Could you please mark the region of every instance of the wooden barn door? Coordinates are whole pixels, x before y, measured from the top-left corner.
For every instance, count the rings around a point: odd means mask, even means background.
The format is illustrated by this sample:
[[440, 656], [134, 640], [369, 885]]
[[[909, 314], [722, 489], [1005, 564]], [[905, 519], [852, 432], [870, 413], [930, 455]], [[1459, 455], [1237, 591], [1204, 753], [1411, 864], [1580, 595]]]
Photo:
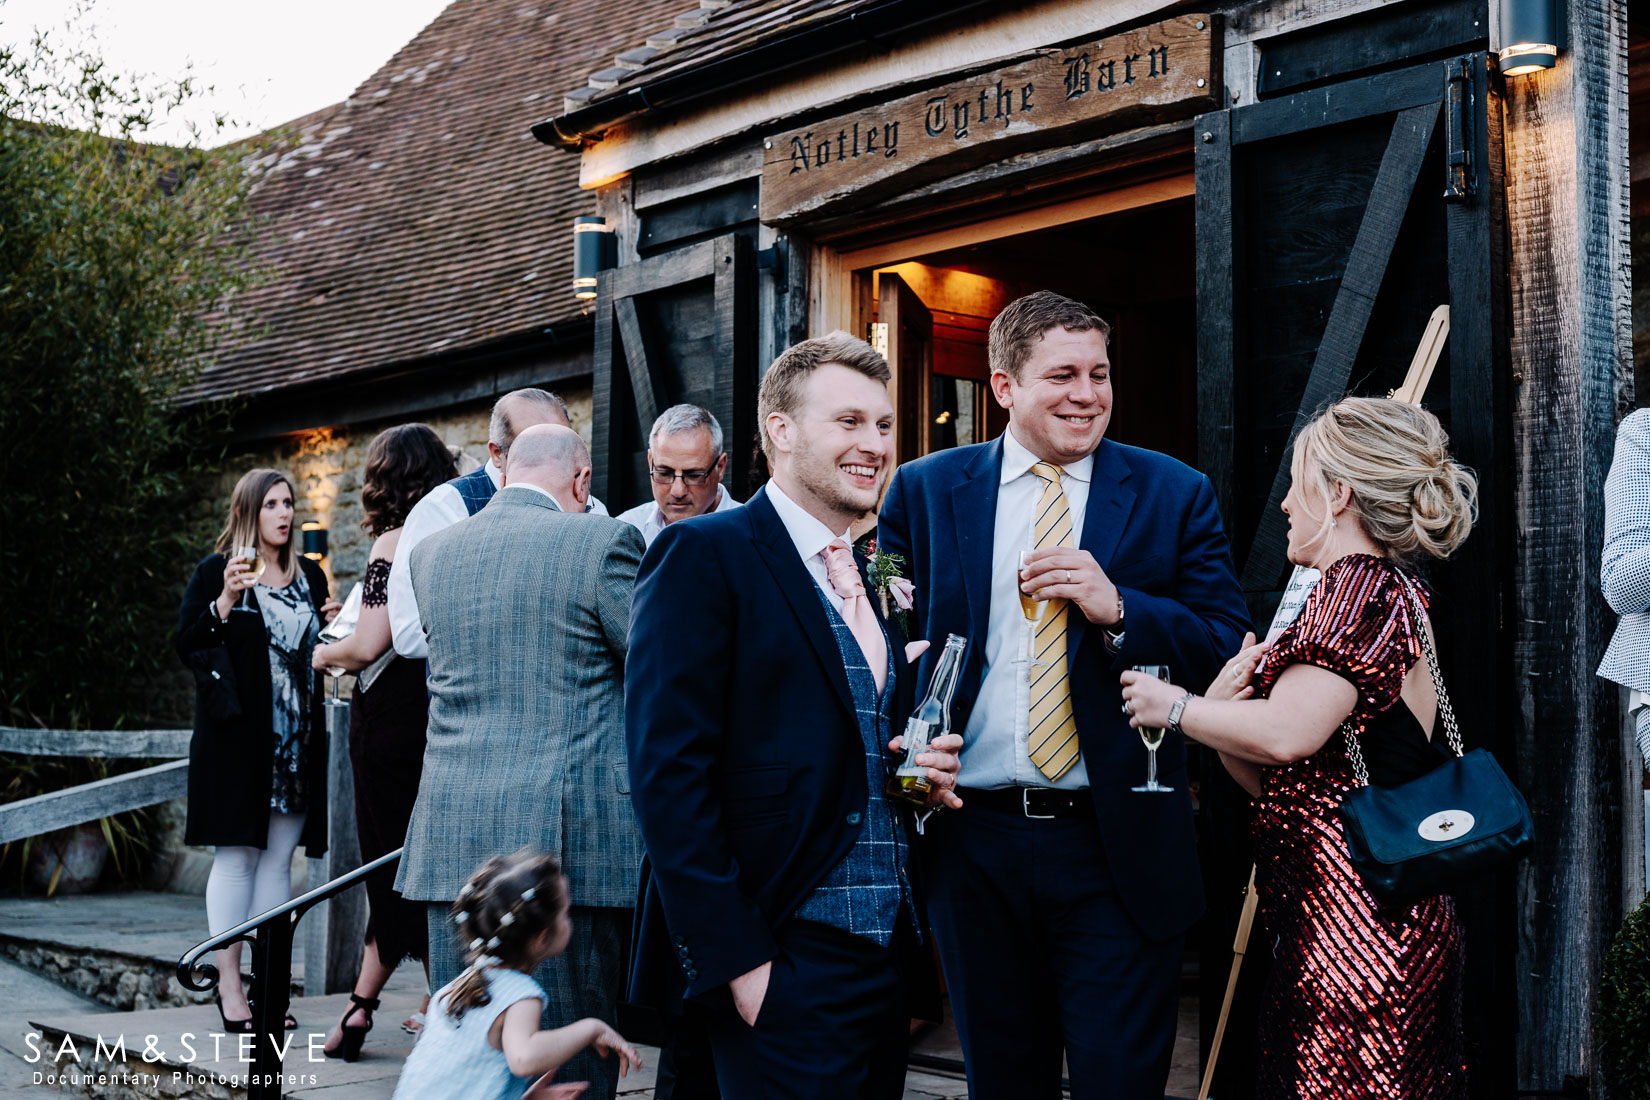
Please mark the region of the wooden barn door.
[[[1511, 668], [1511, 643], [1501, 613], [1507, 594], [1511, 489], [1507, 475], [1505, 338], [1500, 334], [1500, 132], [1484, 53], [1474, 53], [1303, 91], [1200, 117], [1194, 130], [1198, 253], [1199, 460], [1217, 488], [1253, 619], [1264, 631], [1288, 574], [1286, 519], [1278, 507], [1288, 488], [1291, 435], [1323, 405], [1346, 394], [1385, 395], [1400, 384], [1434, 308], [1450, 306], [1448, 345], [1423, 402], [1444, 420], [1458, 458], [1478, 472], [1483, 521], [1455, 562], [1430, 574], [1440, 593], [1436, 615], [1446, 676], [1470, 746], [1489, 746], [1513, 772], [1514, 725], [1496, 671]], [[1516, 1000], [1512, 971], [1514, 895], [1512, 876], [1459, 898], [1469, 929], [1467, 1029], [1474, 1096], [1511, 1096]], [[1229, 967], [1231, 934], [1250, 860], [1247, 844], [1249, 802], [1209, 759], [1202, 809], [1203, 849], [1212, 905], [1203, 958], [1204, 1037], [1210, 1035]], [[1252, 1094], [1254, 996], [1269, 952], [1253, 949], [1214, 1094], [1228, 1100]]]
[[730, 460], [724, 481], [731, 488], [747, 484], [755, 428], [756, 346], [755, 256], [748, 238], [731, 234], [644, 259], [603, 273], [596, 302], [593, 360], [593, 431], [594, 491], [614, 514], [649, 498], [646, 463], [647, 437], [656, 416], [671, 405], [686, 402], [708, 408], [721, 423]]

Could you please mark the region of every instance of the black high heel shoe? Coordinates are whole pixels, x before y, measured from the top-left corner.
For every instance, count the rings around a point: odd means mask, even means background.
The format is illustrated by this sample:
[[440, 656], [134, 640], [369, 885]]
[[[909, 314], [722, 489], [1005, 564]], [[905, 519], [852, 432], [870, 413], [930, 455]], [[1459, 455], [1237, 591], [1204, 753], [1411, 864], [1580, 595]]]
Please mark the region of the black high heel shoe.
[[[339, 1047], [329, 1050], [323, 1046], [323, 1054], [329, 1058], [339, 1058], [350, 1064], [358, 1060], [367, 1034], [372, 1028], [372, 1013], [381, 1006], [378, 998], [363, 998], [351, 993], [350, 1001], [339, 1021], [341, 1036]], [[358, 1008], [366, 1014], [367, 1022], [365, 1026], [350, 1027], [345, 1023]]]
[[220, 993], [214, 991], [214, 1001], [221, 1020], [224, 1033], [229, 1034], [241, 1034], [252, 1033], [255, 1025], [250, 1017], [244, 1020], [230, 1020], [225, 1013]]

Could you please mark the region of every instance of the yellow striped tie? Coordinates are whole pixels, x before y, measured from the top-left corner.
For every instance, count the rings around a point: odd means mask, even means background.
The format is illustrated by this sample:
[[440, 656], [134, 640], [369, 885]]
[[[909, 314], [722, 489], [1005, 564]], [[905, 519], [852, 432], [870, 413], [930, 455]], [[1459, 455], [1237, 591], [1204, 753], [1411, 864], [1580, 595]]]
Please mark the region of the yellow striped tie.
[[[1028, 748], [1030, 759], [1048, 779], [1057, 779], [1075, 763], [1079, 755], [1076, 725], [1072, 710], [1067, 657], [1067, 600], [1050, 600], [1035, 628], [1032, 645]], [[1030, 471], [1044, 482], [1034, 526], [1034, 549], [1073, 545], [1073, 531], [1068, 502], [1062, 488], [1059, 467], [1039, 461]]]

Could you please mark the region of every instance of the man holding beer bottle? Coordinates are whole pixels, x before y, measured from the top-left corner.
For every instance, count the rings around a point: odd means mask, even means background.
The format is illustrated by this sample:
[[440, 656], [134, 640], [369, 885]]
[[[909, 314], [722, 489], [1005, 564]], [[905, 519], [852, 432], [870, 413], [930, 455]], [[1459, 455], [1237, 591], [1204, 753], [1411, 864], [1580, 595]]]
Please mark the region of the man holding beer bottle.
[[933, 819], [922, 844], [929, 908], [974, 1097], [1043, 1100], [1060, 1096], [1063, 1054], [1074, 1098], [1162, 1099], [1175, 1034], [1183, 934], [1204, 909], [1181, 736], [1173, 730], [1161, 744], [1165, 782], [1141, 787], [1149, 759], [1121, 708], [1119, 673], [1138, 664], [1168, 665], [1178, 683], [1206, 683], [1240, 644], [1247, 617], [1209, 479], [1172, 458], [1104, 439], [1113, 408], [1106, 324], [1085, 305], [1045, 290], [1012, 302], [993, 322], [988, 336], [992, 393], [1011, 418], [1003, 436], [990, 443], [942, 451], [900, 467], [882, 508], [878, 545], [904, 558], [915, 589], [914, 633], [930, 639], [954, 633], [974, 639], [956, 689], [951, 722], [964, 735], [958, 790], [968, 809]]
[[[876, 501], [892, 461], [888, 365], [869, 345], [842, 332], [792, 346], [765, 373], [758, 396], [758, 418], [773, 479], [744, 507], [665, 527], [643, 562], [635, 592], [626, 675], [626, 725], [632, 802], [646, 845], [630, 993], [634, 1003], [700, 1015], [709, 1030], [721, 1093], [728, 1100], [895, 1100], [902, 1095], [909, 1018], [936, 1015], [938, 999], [911, 852], [913, 809], [887, 793], [895, 737], [917, 700], [905, 638], [883, 615], [881, 593], [852, 549], [848, 528]], [[954, 792], [959, 737], [941, 735], [917, 759], [931, 785], [927, 805], [961, 806]]]

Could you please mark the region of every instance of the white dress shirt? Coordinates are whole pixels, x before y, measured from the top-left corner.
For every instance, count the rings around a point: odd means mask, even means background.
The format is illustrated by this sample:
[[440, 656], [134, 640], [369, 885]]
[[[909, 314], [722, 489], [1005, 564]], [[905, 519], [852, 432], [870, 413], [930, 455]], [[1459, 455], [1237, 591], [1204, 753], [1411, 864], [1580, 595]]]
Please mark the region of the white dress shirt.
[[[1056, 780], [1050, 780], [1030, 760], [1028, 746], [1029, 705], [1028, 654], [1032, 631], [1019, 603], [1018, 573], [1020, 552], [1033, 549], [1036, 508], [1045, 483], [1030, 471], [1040, 459], [1025, 448], [1008, 428], [1003, 432], [1003, 455], [992, 548], [990, 597], [981, 688], [964, 734], [965, 744], [960, 754], [959, 786], [987, 789], [1009, 786], [1035, 786], [1076, 789], [1090, 785], [1082, 758]], [[1062, 468], [1061, 484], [1068, 501], [1074, 541], [1080, 541], [1093, 467], [1093, 454]], [[1081, 617], [1082, 611], [1072, 604], [1070, 614]]]
[[[419, 659], [427, 657], [428, 650], [409, 570], [411, 552], [423, 539], [468, 517], [469, 513], [463, 497], [453, 485], [446, 483], [435, 488], [418, 501], [410, 511], [404, 524], [389, 576], [387, 609], [395, 652], [405, 657]], [[503, 472], [489, 459], [485, 464], [486, 471], [496, 490], [502, 486]], [[593, 514], [609, 514], [601, 502], [592, 496], [586, 509]]]
[[[650, 547], [667, 524], [662, 512], [654, 500], [649, 500], [620, 514], [617, 518], [637, 527], [644, 536], [645, 545]], [[729, 510], [741, 506], [741, 502], [732, 498], [724, 485], [719, 483], [717, 504], [709, 511], [716, 512]]]
[[835, 609], [840, 613], [845, 602], [829, 581], [829, 577], [822, 553], [827, 546], [840, 539], [851, 547], [852, 542], [847, 529], [840, 535], [833, 534], [828, 527], [788, 497], [773, 479], [767, 482], [768, 496], [791, 538], [800, 557], [815, 582]]

